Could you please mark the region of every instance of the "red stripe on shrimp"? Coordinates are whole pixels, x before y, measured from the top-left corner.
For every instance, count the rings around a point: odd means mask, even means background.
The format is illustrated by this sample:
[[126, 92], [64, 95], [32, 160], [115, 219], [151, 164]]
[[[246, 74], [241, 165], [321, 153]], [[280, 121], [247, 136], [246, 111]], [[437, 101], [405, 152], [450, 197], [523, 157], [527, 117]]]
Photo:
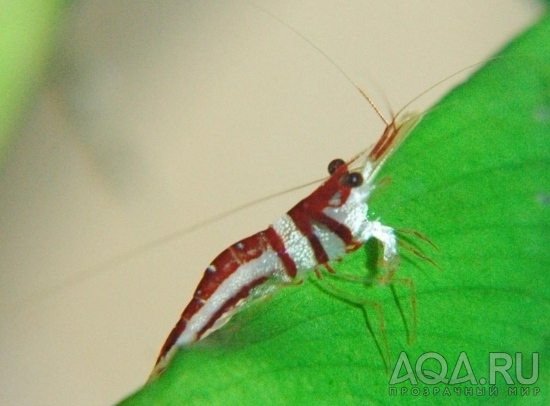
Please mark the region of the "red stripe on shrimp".
[[242, 287], [242, 289], [234, 296], [225, 302], [221, 308], [216, 312], [212, 316], [208, 322], [198, 333], [199, 340], [210, 328], [212, 328], [215, 323], [227, 313], [237, 306], [238, 303], [249, 296], [252, 289], [260, 285], [266, 281], [269, 277], [261, 277]]
[[283, 241], [278, 233], [274, 229], [271, 225], [265, 232], [266, 233], [266, 237], [270, 244], [273, 250], [276, 252], [284, 266], [286, 272], [289, 277], [292, 278], [296, 277], [297, 273], [297, 267], [295, 261], [291, 257], [287, 251]]

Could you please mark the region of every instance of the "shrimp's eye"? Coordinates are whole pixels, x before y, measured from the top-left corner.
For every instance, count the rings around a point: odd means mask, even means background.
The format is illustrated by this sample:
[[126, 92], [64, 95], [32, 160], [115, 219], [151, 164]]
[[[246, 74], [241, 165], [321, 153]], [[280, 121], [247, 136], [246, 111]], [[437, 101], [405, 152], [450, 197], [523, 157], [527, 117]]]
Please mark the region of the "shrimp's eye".
[[351, 172], [351, 173], [344, 174], [340, 180], [340, 183], [345, 186], [352, 187], [357, 187], [363, 184], [363, 178], [360, 172]]
[[331, 161], [328, 166], [328, 171], [330, 175], [334, 174], [335, 171], [340, 167], [346, 163], [341, 159], [335, 159]]

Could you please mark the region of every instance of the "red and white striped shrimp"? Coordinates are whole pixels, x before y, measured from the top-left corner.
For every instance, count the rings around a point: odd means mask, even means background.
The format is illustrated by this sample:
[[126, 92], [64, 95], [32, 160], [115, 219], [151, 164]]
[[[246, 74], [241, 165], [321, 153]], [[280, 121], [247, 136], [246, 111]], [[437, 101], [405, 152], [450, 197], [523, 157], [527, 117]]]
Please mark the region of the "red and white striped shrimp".
[[[419, 120], [421, 116], [416, 113], [388, 123], [386, 129], [376, 144], [347, 162], [340, 159], [333, 160], [328, 166], [329, 178], [311, 194], [302, 200], [267, 228], [232, 245], [220, 253], [207, 268], [190, 301], [162, 347], [154, 368], [149, 379], [153, 379], [163, 371], [178, 347], [187, 346], [203, 338], [221, 326], [246, 303], [270, 291], [278, 285], [283, 285], [300, 278], [310, 271], [325, 268], [331, 271], [329, 262], [338, 260], [346, 253], [356, 250], [373, 237], [383, 245], [383, 260], [387, 273], [384, 280], [388, 282], [398, 266], [397, 238], [394, 229], [375, 219], [370, 219], [367, 212], [369, 196], [375, 187], [374, 178], [384, 162]], [[365, 160], [357, 171], [351, 168], [361, 160]]]

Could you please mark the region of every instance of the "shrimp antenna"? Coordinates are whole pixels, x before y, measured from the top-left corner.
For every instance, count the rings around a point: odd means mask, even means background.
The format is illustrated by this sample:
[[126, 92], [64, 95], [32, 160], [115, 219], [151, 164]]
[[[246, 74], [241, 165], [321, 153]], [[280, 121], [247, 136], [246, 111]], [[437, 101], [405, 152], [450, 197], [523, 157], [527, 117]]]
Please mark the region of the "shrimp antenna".
[[[361, 95], [365, 99], [387, 126], [389, 126], [391, 123], [383, 114], [379, 108], [373, 100], [328, 54], [308, 38], [293, 27], [266, 9], [253, 3], [249, 2], [250, 6], [255, 8], [267, 15], [288, 29], [316, 50], [318, 54], [325, 58], [333, 67], [337, 69], [340, 73]], [[493, 60], [502, 58], [502, 56], [497, 56], [492, 58], [477, 62], [466, 67], [440, 80], [415, 97], [406, 104], [396, 113], [391, 115], [393, 117], [397, 117], [412, 104], [435, 88], [439, 86], [443, 83], [456, 76], [477, 66]]]
[[31, 299], [27, 299], [23, 302], [16, 305], [16, 309], [22, 310], [31, 304], [38, 302], [48, 297], [52, 294], [62, 289], [69, 288], [98, 275], [106, 272], [145, 252], [150, 251], [168, 242], [173, 241], [185, 235], [198, 230], [209, 224], [217, 222], [223, 218], [236, 213], [263, 202], [282, 195], [287, 194], [318, 183], [326, 178], [313, 181], [275, 193], [268, 195], [235, 207], [181, 229], [159, 238], [147, 242], [98, 264], [90, 267], [74, 274], [45, 289], [38, 292]]
[[451, 74], [435, 83], [408, 102], [393, 116], [398, 116], [412, 104], [435, 88], [439, 86], [450, 79], [462, 73], [480, 65], [490, 61], [502, 58], [502, 56], [497, 56], [495, 57], [476, 62], [458, 71]]
[[386, 125], [390, 125], [390, 121], [385, 118], [381, 111], [371, 98], [367, 94], [330, 56], [303, 34], [271, 12], [253, 3], [248, 3], [253, 7], [264, 13], [288, 29], [312, 47], [334, 67], [338, 70], [343, 77], [356, 89], [369, 104]]

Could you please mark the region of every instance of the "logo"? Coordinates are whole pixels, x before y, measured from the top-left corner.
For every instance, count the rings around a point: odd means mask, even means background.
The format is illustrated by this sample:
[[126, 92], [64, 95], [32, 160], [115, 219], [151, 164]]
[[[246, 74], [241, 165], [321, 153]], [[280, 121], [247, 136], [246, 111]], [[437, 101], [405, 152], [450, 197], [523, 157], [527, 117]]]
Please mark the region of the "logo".
[[389, 392], [391, 396], [405, 395], [420, 396], [436, 395], [449, 396], [454, 395], [477, 396], [499, 396], [499, 387], [502, 395], [502, 384], [506, 384], [506, 395], [511, 396], [536, 396], [540, 394], [540, 387], [536, 386], [539, 376], [539, 353], [530, 353], [527, 359], [521, 352], [513, 354], [502, 352], [492, 352], [487, 355], [485, 370], [479, 369], [475, 372], [466, 352], [461, 352], [456, 360], [450, 362], [441, 354], [434, 352], [425, 353], [412, 362], [405, 352], [401, 352], [393, 370], [389, 383]]

